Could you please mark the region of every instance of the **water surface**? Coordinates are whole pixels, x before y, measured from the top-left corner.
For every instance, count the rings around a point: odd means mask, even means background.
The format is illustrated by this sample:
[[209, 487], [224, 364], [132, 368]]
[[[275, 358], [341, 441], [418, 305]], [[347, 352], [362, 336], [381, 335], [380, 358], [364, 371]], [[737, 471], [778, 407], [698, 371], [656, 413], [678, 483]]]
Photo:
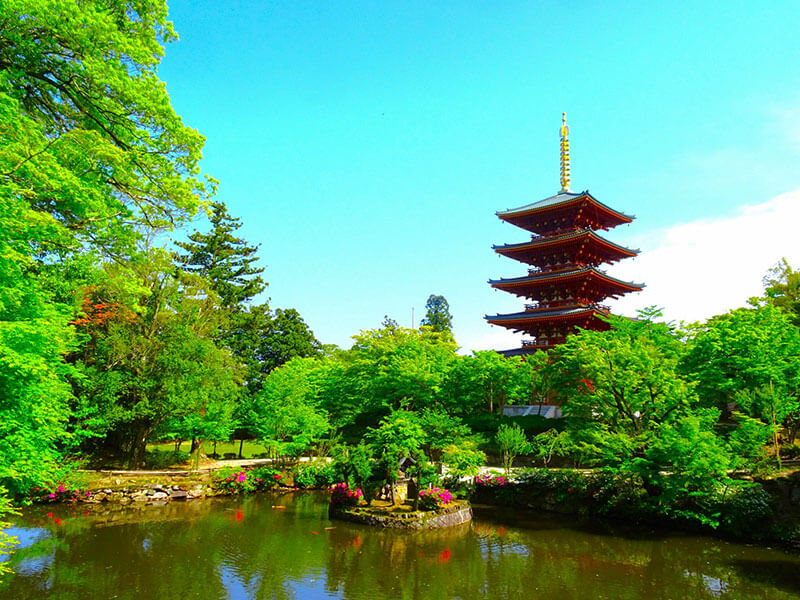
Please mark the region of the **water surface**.
[[526, 513], [521, 515], [494, 509], [477, 509], [473, 523], [452, 529], [429, 532], [393, 532], [328, 520], [325, 494], [308, 493], [172, 503], [164, 506], [126, 507], [47, 506], [29, 509], [19, 518], [11, 532], [19, 537], [22, 547], [9, 560], [15, 572], [0, 585], [2, 600], [73, 599], [187, 600], [192, 599], [298, 599], [420, 600], [435, 599], [648, 599], [800, 599], [800, 557], [777, 550], [731, 543], [707, 537], [638, 531], [634, 536], [599, 525], [581, 526], [572, 519]]

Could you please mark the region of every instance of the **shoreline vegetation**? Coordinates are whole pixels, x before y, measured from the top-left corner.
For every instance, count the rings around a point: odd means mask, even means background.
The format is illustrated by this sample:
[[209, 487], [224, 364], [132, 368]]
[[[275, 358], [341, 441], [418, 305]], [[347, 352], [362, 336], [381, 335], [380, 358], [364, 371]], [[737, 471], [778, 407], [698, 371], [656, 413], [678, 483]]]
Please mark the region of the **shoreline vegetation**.
[[[483, 506], [506, 507], [543, 514], [574, 515], [582, 519], [599, 519], [605, 522], [697, 533], [763, 545], [776, 544], [796, 552], [800, 550], [800, 511], [796, 505], [800, 494], [800, 471], [789, 471], [760, 478], [745, 478], [753, 487], [742, 488], [717, 505], [720, 525], [714, 526], [676, 514], [669, 515], [643, 507], [632, 498], [625, 483], [603, 469], [515, 468], [511, 476], [504, 476], [498, 468], [483, 471], [462, 487], [460, 495], [471, 502]], [[54, 498], [41, 497], [39, 503], [77, 503], [83, 505], [99, 505], [114, 504], [123, 506], [160, 505], [175, 501], [195, 501], [217, 497], [242, 495], [267, 491], [283, 494], [332, 489], [332, 482], [306, 480], [306, 485], [298, 485], [294, 479], [299, 462], [279, 469], [261, 460], [256, 464], [231, 467], [221, 462], [200, 471], [119, 471], [93, 472], [96, 478], [82, 490], [65, 490]], [[393, 510], [406, 514], [417, 514], [409, 501], [393, 508], [390, 502], [373, 502], [370, 508], [363, 499], [346, 510], [354, 513], [345, 519], [386, 527], [395, 526], [380, 522]], [[304, 464], [307, 468], [316, 464], [312, 458]], [[453, 507], [466, 501], [454, 500]], [[451, 513], [455, 508], [440, 507]], [[425, 528], [414, 525], [400, 528]], [[434, 515], [419, 517], [425, 520]]]

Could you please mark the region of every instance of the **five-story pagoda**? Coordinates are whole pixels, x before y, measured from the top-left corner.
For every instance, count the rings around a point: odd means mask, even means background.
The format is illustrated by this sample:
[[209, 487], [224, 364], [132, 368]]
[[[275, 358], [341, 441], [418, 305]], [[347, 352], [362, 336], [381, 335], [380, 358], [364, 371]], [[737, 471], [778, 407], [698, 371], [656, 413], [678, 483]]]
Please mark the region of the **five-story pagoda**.
[[486, 316], [487, 321], [533, 337], [523, 341], [521, 348], [503, 351], [508, 356], [529, 353], [539, 349], [547, 349], [563, 342], [576, 327], [597, 330], [608, 329], [608, 324], [599, 317], [609, 314], [609, 308], [601, 303], [608, 298], [617, 298], [627, 293], [641, 290], [643, 285], [619, 280], [598, 269], [600, 265], [635, 256], [639, 252], [616, 244], [597, 234], [597, 230], [607, 230], [618, 225], [631, 222], [633, 218], [602, 204], [587, 191], [573, 193], [570, 188], [568, 127], [563, 113], [561, 131], [561, 190], [555, 195], [535, 203], [497, 213], [498, 217], [531, 233], [530, 241], [492, 247], [496, 252], [529, 265], [528, 274], [521, 277], [488, 280], [493, 287], [533, 301], [522, 312]]

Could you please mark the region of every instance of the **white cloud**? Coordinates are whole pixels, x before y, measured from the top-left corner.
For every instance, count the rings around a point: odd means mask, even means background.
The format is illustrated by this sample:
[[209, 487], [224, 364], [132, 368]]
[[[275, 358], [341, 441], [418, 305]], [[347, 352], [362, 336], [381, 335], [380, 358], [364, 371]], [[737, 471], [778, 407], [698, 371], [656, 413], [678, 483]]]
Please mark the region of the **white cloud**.
[[[517, 348], [521, 345], [521, 340], [526, 337], [507, 329], [492, 325], [486, 324], [482, 333], [474, 332], [468, 332], [466, 336], [456, 338], [461, 345], [458, 354], [467, 355], [476, 350], [501, 350]], [[469, 333], [476, 333], [477, 335], [469, 335]], [[484, 331], [488, 326], [489, 332]]]
[[614, 312], [633, 316], [638, 308], [653, 305], [664, 307], [666, 319], [691, 321], [702, 320], [745, 304], [748, 298], [763, 294], [762, 279], [768, 269], [784, 256], [794, 265], [800, 264], [800, 189], [776, 197], [764, 203], [744, 207], [734, 216], [711, 220], [701, 220], [669, 227], [640, 240], [642, 253], [636, 258], [622, 262], [610, 269], [610, 273], [623, 279], [644, 282], [647, 286], [643, 292], [629, 295], [613, 304]]

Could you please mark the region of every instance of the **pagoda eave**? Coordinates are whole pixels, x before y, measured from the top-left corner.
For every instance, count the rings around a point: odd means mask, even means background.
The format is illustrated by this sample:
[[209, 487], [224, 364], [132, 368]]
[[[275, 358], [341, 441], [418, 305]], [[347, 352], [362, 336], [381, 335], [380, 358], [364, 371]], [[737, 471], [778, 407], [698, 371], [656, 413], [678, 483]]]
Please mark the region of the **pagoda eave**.
[[594, 289], [602, 292], [607, 296], [620, 296], [630, 292], [641, 291], [645, 285], [619, 280], [591, 267], [581, 269], [550, 272], [543, 272], [521, 277], [495, 280], [489, 280], [489, 284], [496, 289], [514, 294], [518, 296], [533, 299], [540, 297], [543, 293], [567, 285], [571, 285], [580, 290]]
[[607, 329], [609, 324], [601, 318], [610, 315], [607, 311], [592, 307], [581, 307], [569, 309], [542, 311], [530, 311], [490, 316], [485, 316], [487, 322], [519, 332], [537, 336], [539, 331], [544, 327], [557, 327], [567, 329], [571, 329], [575, 327], [587, 327], [591, 325], [593, 329]]
[[614, 262], [637, 255], [640, 250], [627, 248], [609, 241], [587, 228], [579, 231], [553, 236], [536, 238], [528, 242], [514, 244], [492, 245], [493, 250], [499, 254], [530, 265], [540, 265], [545, 264], [554, 257], [567, 257], [572, 262], [596, 265], [606, 262]]
[[563, 192], [529, 205], [496, 213], [499, 218], [514, 225], [535, 233], [548, 232], [561, 229], [561, 224], [576, 223], [596, 229], [609, 229], [615, 226], [631, 222], [634, 217], [617, 211], [605, 205], [592, 196], [588, 191], [577, 193]]

